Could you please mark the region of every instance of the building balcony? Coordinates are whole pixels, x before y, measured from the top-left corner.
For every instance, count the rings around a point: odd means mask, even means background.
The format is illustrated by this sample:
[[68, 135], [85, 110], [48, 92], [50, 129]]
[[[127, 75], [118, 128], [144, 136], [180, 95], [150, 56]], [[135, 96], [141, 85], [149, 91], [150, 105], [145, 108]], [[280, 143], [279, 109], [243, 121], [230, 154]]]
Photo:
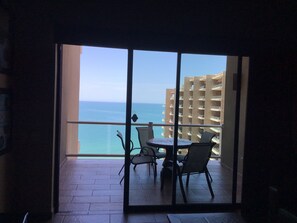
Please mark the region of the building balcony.
[[200, 91], [205, 91], [206, 89], [206, 85], [201, 85], [199, 88]]
[[210, 120], [216, 122], [220, 122], [221, 121], [220, 117], [216, 116], [211, 116]]
[[221, 131], [221, 129], [219, 128], [212, 127], [209, 129], [216, 133], [220, 133]]
[[188, 118], [192, 119], [192, 115], [188, 115]]
[[211, 111], [221, 111], [221, 107], [219, 106], [212, 106], [211, 109]]
[[216, 80], [221, 81], [223, 76], [223, 73], [220, 73], [218, 74], [213, 77], [212, 76], [212, 80]]
[[206, 76], [201, 76], [203, 77], [200, 77], [199, 81], [204, 81], [202, 82], [206, 81]]
[[220, 96], [213, 96], [212, 98], [211, 96], [211, 101], [221, 101], [222, 99], [222, 97]]
[[201, 101], [205, 101], [205, 97], [199, 97], [198, 100]]
[[182, 95], [181, 97], [180, 95], [179, 100], [181, 100], [182, 102], [183, 98]]
[[204, 120], [204, 116], [202, 115], [198, 115], [198, 119], [203, 120]]
[[200, 106], [199, 105], [198, 110], [205, 110], [205, 107], [204, 106]]
[[212, 137], [212, 141], [217, 144], [220, 144], [220, 139], [218, 137], [214, 137], [213, 139]]
[[218, 84], [214, 86], [213, 85], [212, 90], [222, 90], [222, 84]]

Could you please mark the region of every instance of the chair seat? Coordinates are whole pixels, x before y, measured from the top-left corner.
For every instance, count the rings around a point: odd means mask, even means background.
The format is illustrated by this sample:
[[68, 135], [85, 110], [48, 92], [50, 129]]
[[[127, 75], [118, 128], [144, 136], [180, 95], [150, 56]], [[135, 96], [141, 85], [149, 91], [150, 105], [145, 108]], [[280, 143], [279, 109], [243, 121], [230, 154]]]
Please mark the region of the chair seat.
[[132, 157], [131, 162], [131, 163], [136, 165], [140, 164], [149, 163], [155, 162], [154, 161], [153, 157], [149, 156], [140, 155], [136, 155]]
[[165, 158], [166, 157], [166, 153], [164, 152], [156, 152], [156, 156], [158, 159]]

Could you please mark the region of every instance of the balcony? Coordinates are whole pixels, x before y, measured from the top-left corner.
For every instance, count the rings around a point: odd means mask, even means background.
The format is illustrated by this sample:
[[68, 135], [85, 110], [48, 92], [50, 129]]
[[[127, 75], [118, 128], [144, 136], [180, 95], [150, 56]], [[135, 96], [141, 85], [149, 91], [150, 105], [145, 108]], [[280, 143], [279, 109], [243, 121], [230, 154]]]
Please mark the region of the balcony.
[[220, 96], [213, 96], [212, 98], [211, 96], [211, 101], [221, 101], [222, 99], [222, 97]]
[[220, 117], [216, 116], [211, 116], [210, 120], [216, 122], [220, 122], [221, 121]]
[[218, 137], [214, 137], [212, 140], [214, 143], [219, 144], [220, 144], [220, 139]]
[[198, 119], [203, 120], [204, 120], [204, 115], [198, 115]]
[[219, 128], [212, 127], [209, 129], [216, 133], [220, 133], [221, 131], [221, 129]]
[[199, 89], [199, 91], [205, 91], [206, 90], [206, 86], [205, 85], [201, 85]]
[[214, 86], [213, 85], [212, 90], [222, 90], [222, 84], [218, 84]]
[[[122, 212], [123, 192], [123, 185], [119, 184], [123, 172], [119, 177], [118, 172], [123, 163], [123, 151], [120, 144], [115, 138], [112, 130], [109, 138], [103, 138], [99, 140], [116, 141], [118, 144], [117, 148], [121, 149], [117, 159], [110, 157], [90, 159], [82, 158], [78, 159], [68, 156], [63, 168], [61, 169], [60, 204], [61, 211], [74, 213], [85, 210], [88, 212], [99, 210], [103, 210], [107, 213], [117, 211]], [[171, 202], [170, 179], [165, 185], [166, 190], [161, 191], [159, 177], [154, 183], [153, 174], [149, 175], [148, 170], [146, 165], [138, 165], [135, 171], [131, 165], [130, 178], [130, 205], [153, 205], [168, 204]], [[230, 189], [232, 184], [231, 179], [232, 174], [229, 169], [225, 168], [221, 165], [219, 160], [214, 159], [209, 162], [208, 168], [213, 178], [212, 183], [215, 195], [213, 200], [207, 192], [201, 189], [201, 185], [207, 185], [205, 179], [198, 175], [194, 175], [190, 177], [191, 196], [188, 195], [189, 203], [211, 203], [215, 202], [222, 203], [230, 202], [230, 197], [227, 196], [229, 192], [231, 197], [231, 189], [223, 193], [219, 190], [226, 190], [226, 186], [230, 183]], [[193, 132], [186, 128], [178, 129], [179, 136], [182, 137], [184, 131], [188, 131], [186, 136], [193, 137]], [[110, 143], [101, 141], [99, 150], [114, 151], [106, 146]], [[155, 137], [164, 136], [163, 132], [159, 135], [158, 128], [163, 129], [163, 125], [154, 125]], [[138, 145], [137, 140], [134, 136], [135, 132], [135, 127], [131, 126], [132, 139], [137, 147]], [[183, 203], [180, 191], [178, 186], [177, 191], [177, 203]], [[217, 157], [220, 152], [220, 147], [218, 146], [213, 149], [213, 155]], [[115, 125], [112, 123], [102, 123], [108, 128], [105, 130], [110, 132], [110, 126]], [[158, 160], [158, 176], [162, 166], [162, 160]], [[148, 191], [153, 191], [156, 196], [147, 196]], [[171, 131], [173, 131], [173, 126], [165, 126]], [[115, 129], [120, 128], [119, 123], [116, 123]], [[172, 132], [166, 137], [172, 137]], [[69, 124], [69, 131], [73, 124]], [[196, 137], [201, 137], [199, 132]], [[70, 196], [72, 199], [65, 199]], [[193, 129], [199, 127], [189, 127]], [[76, 207], [82, 205], [80, 209]], [[75, 183], [75, 188], [72, 187]]]
[[220, 73], [218, 74], [213, 77], [212, 76], [212, 80], [214, 80], [221, 81], [223, 76], [223, 73]]
[[202, 76], [199, 80], [200, 81], [204, 81], [202, 82], [206, 81], [206, 76]]
[[[61, 214], [67, 220], [70, 214], [74, 215], [100, 219], [113, 215], [120, 216], [123, 214], [123, 206], [124, 184], [118, 184], [123, 174], [119, 175], [117, 174], [124, 162], [123, 159], [114, 159], [67, 159], [63, 167], [60, 171], [60, 178], [61, 182], [60, 189], [60, 208]], [[171, 203], [171, 191], [169, 182], [167, 182], [163, 191], [160, 190], [160, 183], [159, 176], [155, 183], [153, 179], [153, 174], [149, 175], [148, 170], [146, 165], [139, 165], [134, 172], [132, 165], [130, 171], [130, 201], [131, 205], [166, 205]], [[215, 195], [214, 199], [210, 199], [208, 191], [201, 187], [206, 184], [205, 178], [199, 175], [200, 174], [191, 176], [190, 181], [191, 196], [188, 195], [189, 203], [227, 203], [231, 201], [232, 173], [231, 171], [223, 167], [215, 160], [210, 160], [208, 166], [213, 179], [212, 185]], [[177, 203], [183, 204], [179, 187], [177, 187]], [[153, 220], [148, 217], [148, 214], [144, 214], [149, 218], [147, 222], [155, 222], [155, 217], [159, 215], [154, 214]], [[144, 222], [142, 214], [141, 219], [133, 218], [134, 222]], [[158, 161], [158, 167], [162, 167], [162, 162]], [[239, 176], [239, 182], [241, 182], [241, 177]], [[159, 174], [160, 168], [158, 168], [158, 176]]]
[[199, 105], [198, 110], [205, 110], [205, 107], [204, 106], [200, 106]]
[[219, 106], [212, 106], [211, 109], [211, 111], [221, 111], [221, 107]]
[[205, 101], [205, 97], [199, 97], [199, 99], [197, 100], [201, 101]]

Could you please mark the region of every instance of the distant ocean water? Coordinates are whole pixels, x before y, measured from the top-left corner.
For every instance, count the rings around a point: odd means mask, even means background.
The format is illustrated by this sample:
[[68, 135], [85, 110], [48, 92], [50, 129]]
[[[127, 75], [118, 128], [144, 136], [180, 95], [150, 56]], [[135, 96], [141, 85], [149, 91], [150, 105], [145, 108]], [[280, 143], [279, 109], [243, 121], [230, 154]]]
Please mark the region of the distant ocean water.
[[[125, 126], [111, 125], [91, 125], [79, 124], [79, 131], [80, 153], [91, 154], [124, 154], [124, 152], [119, 139], [116, 135], [117, 130], [121, 131], [124, 136], [125, 134]], [[96, 102], [80, 101], [79, 108], [79, 121], [115, 122], [120, 122], [125, 123], [126, 113], [126, 104], [117, 102]], [[132, 107], [132, 114], [137, 114], [138, 118], [137, 123], [146, 123], [150, 122], [157, 123], [163, 123], [162, 120], [165, 116], [161, 113], [165, 110], [162, 104], [134, 103]], [[135, 147], [139, 147], [137, 132], [134, 125], [131, 129], [131, 138], [135, 145]], [[162, 127], [154, 127], [154, 131], [155, 137], [162, 137]]]

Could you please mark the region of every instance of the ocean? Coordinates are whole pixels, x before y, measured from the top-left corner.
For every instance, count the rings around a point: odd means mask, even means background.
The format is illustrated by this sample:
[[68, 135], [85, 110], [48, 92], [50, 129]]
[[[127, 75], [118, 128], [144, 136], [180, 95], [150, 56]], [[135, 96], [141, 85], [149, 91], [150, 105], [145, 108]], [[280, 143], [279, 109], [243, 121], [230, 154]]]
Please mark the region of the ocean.
[[[125, 125], [101, 125], [83, 124], [79, 124], [79, 132], [80, 154], [125, 154], [119, 139], [116, 135], [118, 129], [125, 136]], [[96, 102], [80, 101], [79, 108], [79, 121], [115, 122], [120, 122], [125, 123], [126, 113], [126, 104], [118, 102]], [[147, 123], [151, 122], [156, 123], [165, 123], [161, 121], [164, 117], [163, 112], [165, 108], [163, 104], [132, 103], [132, 115], [137, 113], [138, 119], [135, 123]], [[134, 147], [139, 147], [137, 132], [135, 128], [137, 126], [131, 126], [131, 139], [134, 143]], [[155, 137], [162, 137], [163, 128], [159, 127], [154, 127], [154, 133]]]

